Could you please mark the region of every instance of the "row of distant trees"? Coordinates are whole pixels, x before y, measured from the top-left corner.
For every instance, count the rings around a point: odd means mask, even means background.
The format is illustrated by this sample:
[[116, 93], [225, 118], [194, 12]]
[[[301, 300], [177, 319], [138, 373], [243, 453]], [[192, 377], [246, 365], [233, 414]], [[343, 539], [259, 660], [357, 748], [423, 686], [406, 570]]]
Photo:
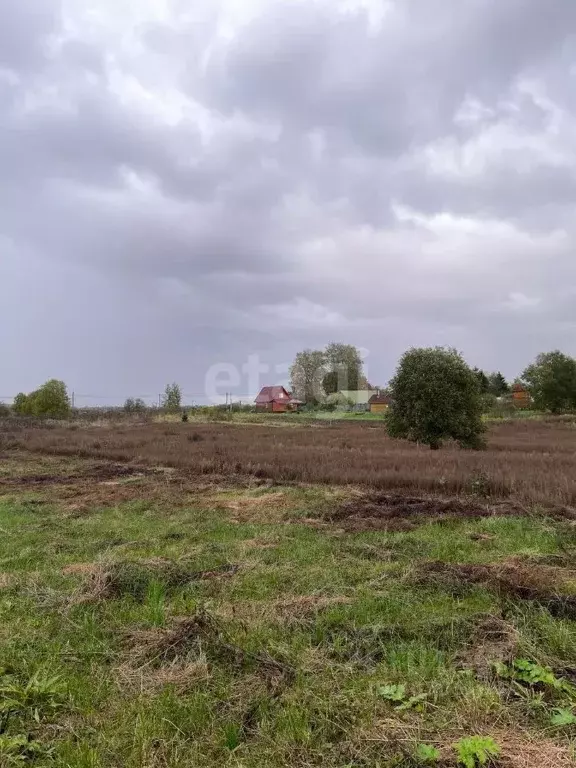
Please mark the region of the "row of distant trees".
[[[538, 355], [534, 362], [527, 367], [515, 383], [520, 384], [529, 392], [535, 409], [557, 414], [576, 410], [576, 359], [557, 350]], [[499, 396], [507, 394], [511, 388], [501, 374], [491, 374], [487, 376], [481, 369], [473, 369], [478, 381], [481, 393]]]
[[[4, 405], [0, 411], [0, 415], [12, 412], [17, 415], [61, 419], [70, 415], [72, 406], [66, 385], [63, 381], [51, 379], [37, 389], [27, 394], [22, 392], [16, 395], [11, 409]], [[177, 413], [181, 408], [182, 395], [181, 389], [177, 383], [167, 384], [161, 403], [163, 409], [172, 413]], [[126, 413], [144, 413], [147, 409], [145, 402], [139, 398], [128, 398], [125, 402], [123, 408]]]
[[[182, 392], [180, 386], [175, 382], [166, 386], [165, 390], [160, 403], [161, 407], [166, 411], [172, 413], [176, 413], [180, 411], [182, 407]], [[135, 398], [129, 397], [125, 402], [123, 408], [126, 413], [132, 413], [136, 414], [145, 412], [148, 409], [146, 403], [140, 398]]]
[[[305, 350], [297, 355], [291, 370], [292, 389], [295, 396], [310, 404], [322, 402], [343, 390], [355, 390], [372, 388], [365, 376], [360, 351], [354, 346], [336, 343], [331, 343], [323, 350]], [[535, 408], [555, 414], [576, 411], [576, 360], [558, 350], [538, 355], [534, 362], [526, 368], [518, 380], [530, 393]], [[500, 372], [487, 373], [477, 368], [470, 368], [458, 353], [444, 348], [434, 348], [421, 350], [410, 350], [401, 360], [396, 376], [390, 383], [388, 390], [394, 401], [398, 400], [399, 387], [398, 373], [406, 361], [418, 360], [418, 382], [422, 392], [428, 391], [433, 372], [438, 370], [447, 374], [455, 369], [455, 360], [468, 388], [485, 408], [486, 397], [502, 397], [510, 392], [511, 386]], [[11, 410], [18, 415], [57, 418], [65, 418], [72, 409], [65, 382], [52, 378], [33, 392], [17, 394]], [[166, 412], [177, 413], [182, 409], [182, 394], [180, 386], [174, 382], [166, 386], [160, 405]], [[436, 384], [433, 406], [437, 413], [446, 408], [446, 401], [456, 402], [459, 398], [454, 383], [441, 388]], [[146, 411], [147, 405], [140, 398], [127, 398], [123, 409], [128, 413], [140, 413]], [[464, 377], [462, 365], [468, 371]]]

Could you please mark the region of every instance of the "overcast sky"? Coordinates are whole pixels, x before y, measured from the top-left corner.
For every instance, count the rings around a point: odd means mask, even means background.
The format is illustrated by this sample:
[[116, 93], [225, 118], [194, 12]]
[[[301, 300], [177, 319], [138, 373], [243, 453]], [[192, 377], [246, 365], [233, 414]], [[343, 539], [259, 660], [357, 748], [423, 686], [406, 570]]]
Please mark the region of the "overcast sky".
[[[280, 383], [296, 350], [340, 340], [365, 348], [369, 380], [383, 385], [391, 377], [399, 355], [410, 345], [448, 344], [461, 350], [470, 363], [516, 376], [538, 352], [558, 348], [576, 355], [576, 0], [135, 0], [0, 0], [0, 398], [31, 389], [49, 377], [63, 378], [78, 394], [119, 401], [130, 395], [154, 395], [173, 379], [199, 401], [210, 366], [222, 363], [241, 367], [252, 354], [271, 367], [260, 383]], [[235, 386], [221, 385], [241, 395], [251, 391], [245, 375]]]

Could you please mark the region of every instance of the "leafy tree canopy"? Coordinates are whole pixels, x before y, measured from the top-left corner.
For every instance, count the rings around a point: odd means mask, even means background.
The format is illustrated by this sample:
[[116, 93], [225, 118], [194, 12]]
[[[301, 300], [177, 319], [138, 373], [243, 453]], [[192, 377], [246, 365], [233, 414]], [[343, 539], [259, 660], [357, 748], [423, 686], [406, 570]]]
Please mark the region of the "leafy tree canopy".
[[181, 403], [182, 395], [180, 386], [175, 382], [167, 385], [164, 394], [162, 402], [163, 408], [172, 413], [177, 412], [181, 409]]
[[428, 444], [433, 449], [439, 448], [443, 440], [451, 438], [459, 442], [463, 447], [478, 448], [482, 446], [482, 401], [477, 377], [456, 350], [438, 347], [434, 348], [414, 348], [406, 352], [401, 359], [395, 376], [390, 385], [392, 400], [387, 416], [388, 431], [391, 436]]
[[522, 381], [528, 388], [537, 408], [555, 413], [560, 413], [576, 409], [576, 360], [556, 350], [551, 352], [539, 354], [532, 364], [528, 366], [522, 375]]

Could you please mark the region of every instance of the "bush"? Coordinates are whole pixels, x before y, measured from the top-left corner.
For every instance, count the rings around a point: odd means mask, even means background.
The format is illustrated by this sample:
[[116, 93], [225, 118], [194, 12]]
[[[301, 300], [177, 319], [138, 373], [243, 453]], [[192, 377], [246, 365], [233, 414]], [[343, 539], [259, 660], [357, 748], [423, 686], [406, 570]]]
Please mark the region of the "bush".
[[482, 408], [482, 412], [486, 414], [492, 412], [497, 405], [498, 399], [496, 396], [489, 393], [485, 393], [481, 395]]
[[481, 436], [484, 430], [482, 422], [482, 401], [477, 377], [457, 351], [443, 348], [416, 348], [408, 351], [402, 357], [396, 374], [391, 383], [392, 399], [386, 418], [389, 436], [428, 444], [432, 450], [440, 448], [443, 440], [451, 438], [457, 441], [462, 447], [482, 448]]
[[69, 415], [71, 407], [65, 383], [61, 381], [53, 379], [45, 383], [37, 390], [29, 396], [32, 400], [32, 409], [33, 415], [54, 418], [64, 418]]
[[13, 410], [16, 415], [23, 416], [28, 416], [32, 415], [32, 402], [31, 397], [23, 393], [18, 393], [14, 399], [13, 406]]
[[53, 379], [48, 381], [37, 390], [29, 394], [19, 393], [14, 400], [13, 409], [17, 415], [56, 418], [64, 418], [70, 414], [71, 407], [65, 383], [61, 381]]
[[8, 405], [2, 402], [0, 402], [0, 418], [5, 418], [11, 415], [11, 410]]
[[126, 413], [134, 413], [136, 414], [141, 413], [145, 413], [147, 409], [145, 402], [139, 398], [128, 398], [125, 402], [123, 408]]

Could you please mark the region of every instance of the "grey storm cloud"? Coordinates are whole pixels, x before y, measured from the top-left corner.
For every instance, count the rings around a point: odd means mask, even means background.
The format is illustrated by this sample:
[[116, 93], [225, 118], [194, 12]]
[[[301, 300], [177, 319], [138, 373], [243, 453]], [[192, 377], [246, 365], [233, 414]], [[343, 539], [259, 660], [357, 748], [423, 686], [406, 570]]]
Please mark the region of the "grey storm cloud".
[[572, 0], [246, 0], [202, 0], [192, 6], [179, 0], [4, 0], [0, 32], [0, 397], [31, 388], [48, 376], [65, 377], [71, 387], [112, 399], [162, 387], [166, 379], [181, 379], [185, 390], [200, 396], [208, 366], [226, 361], [240, 366], [250, 354], [260, 354], [275, 369], [285, 367], [298, 349], [340, 339], [365, 348], [372, 378], [385, 382], [406, 345], [444, 343], [459, 346], [471, 362], [514, 375], [540, 350], [557, 346], [576, 354], [576, 277], [573, 208], [576, 187], [576, 8]]

